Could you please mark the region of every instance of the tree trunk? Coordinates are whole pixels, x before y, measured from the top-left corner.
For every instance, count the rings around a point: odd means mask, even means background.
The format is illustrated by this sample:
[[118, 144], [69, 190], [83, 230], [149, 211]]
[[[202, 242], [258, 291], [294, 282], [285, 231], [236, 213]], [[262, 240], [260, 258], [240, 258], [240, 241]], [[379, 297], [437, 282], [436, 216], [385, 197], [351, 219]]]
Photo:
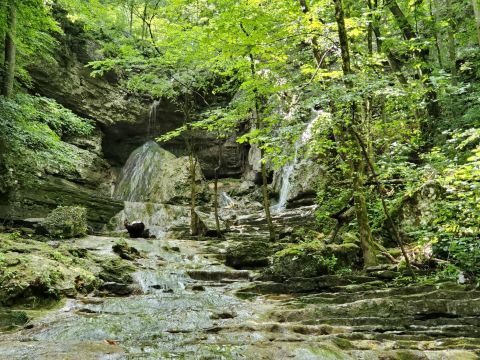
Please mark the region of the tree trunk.
[[412, 27], [407, 18], [395, 0], [385, 0], [385, 4], [389, 9], [393, 16], [403, 35], [406, 40], [411, 40], [417, 38], [417, 35], [414, 28]]
[[[359, 146], [355, 140], [352, 129], [353, 124], [347, 124], [346, 129], [349, 136], [353, 141], [355, 147], [357, 147], [354, 152], [355, 157], [349, 161], [350, 164], [354, 195], [354, 203], [356, 216], [359, 229], [359, 234], [365, 267], [372, 266], [377, 264], [376, 252], [368, 220], [368, 214], [365, 199], [363, 193], [363, 183], [361, 173], [364, 169], [361, 159], [358, 155], [359, 150]], [[350, 55], [348, 41], [348, 35], [346, 29], [343, 9], [342, 0], [334, 0], [335, 10], [335, 16], [338, 28], [338, 32], [342, 59], [342, 69], [345, 76], [352, 74], [350, 62]], [[351, 122], [355, 123], [355, 115], [356, 107], [354, 103], [351, 104], [352, 116]], [[347, 79], [346, 84], [349, 89], [353, 87], [350, 79]]]
[[363, 182], [358, 172], [362, 170], [359, 161], [354, 161], [358, 163], [354, 166], [353, 183], [355, 210], [359, 231], [360, 242], [362, 250], [363, 256], [364, 267], [375, 266], [378, 262], [376, 257], [376, 253], [369, 223], [365, 198], [363, 194]]
[[478, 2], [478, 0], [472, 0], [472, 4], [474, 12], [476, 26], [477, 34], [477, 38], [479, 46], [480, 46], [480, 10]]
[[219, 144], [218, 159], [218, 164], [216, 168], [214, 170], [214, 210], [216, 227], [217, 235], [220, 238], [224, 237], [222, 235], [220, 224], [219, 216], [218, 195], [218, 172], [221, 166], [222, 158], [222, 148], [221, 144]]
[[130, 11], [129, 18], [129, 28], [130, 36], [133, 36], [133, 25], [134, 9], [134, 5], [133, 2], [130, 6], [129, 11]]
[[[451, 0], [446, 0], [446, 4], [447, 14], [449, 26], [447, 31], [448, 47], [450, 70], [452, 77], [452, 83], [455, 84], [457, 83], [457, 79], [458, 73], [456, 63], [456, 49], [455, 38], [454, 34], [456, 30], [456, 26], [453, 13], [452, 8]], [[474, 2], [477, 0], [473, 0]], [[479, 42], [480, 44], [480, 37]]]
[[[315, 34], [312, 38], [311, 42], [312, 46], [312, 51], [315, 59], [317, 63], [317, 65], [320, 65], [322, 61], [322, 56], [319, 50], [318, 38]], [[306, 0], [299, 0], [302, 10], [303, 13], [306, 14], [309, 12], [309, 8], [307, 3]]]
[[[261, 149], [261, 171], [262, 183], [263, 203], [266, 219], [268, 225], [269, 231], [269, 237], [270, 241], [275, 241], [276, 237], [275, 229], [271, 215], [270, 206], [269, 196], [268, 191], [268, 183], [266, 165], [263, 159], [264, 152]], [[257, 129], [261, 130], [263, 127], [262, 119], [260, 113], [260, 106], [258, 94], [257, 90], [255, 88], [254, 93], [254, 105], [253, 114], [255, 122]], [[249, 54], [250, 64], [250, 68], [252, 79], [256, 78], [255, 60], [252, 53]], [[240, 23], [240, 27], [247, 37], [249, 34], [244, 27], [242, 23]]]
[[437, 24], [440, 24], [441, 18], [439, 15], [440, 8], [437, 0], [430, 0], [430, 15], [434, 21], [432, 27], [433, 25], [433, 29], [434, 35], [436, 48], [438, 57], [438, 61], [440, 68], [444, 69], [444, 63], [442, 57], [442, 34], [439, 30]]
[[369, 155], [366, 147], [359, 134], [355, 132], [354, 133], [357, 139], [361, 148], [364, 158], [369, 168], [374, 179], [375, 184], [378, 194], [380, 197], [383, 210], [385, 216], [391, 228], [394, 237], [401, 250], [405, 260], [408, 269], [411, 274], [413, 279], [415, 280], [416, 276], [411, 265], [408, 255], [405, 248], [404, 243], [396, 226], [388, 210], [385, 199], [384, 193], [384, 189], [381, 182], [379, 180], [374, 164]]
[[146, 32], [147, 12], [147, 3], [145, 3], [143, 11], [142, 26], [142, 33], [141, 37], [142, 41], [144, 41], [146, 36]]
[[373, 26], [374, 28], [373, 20], [373, 16], [372, 11], [373, 7], [372, 0], [367, 0], [367, 4], [369, 9], [369, 14], [367, 18], [368, 19], [367, 32], [367, 42], [368, 52], [371, 57], [373, 54]]
[[270, 241], [275, 241], [276, 237], [275, 229], [272, 218], [270, 208], [270, 204], [268, 187], [267, 174], [266, 165], [263, 159], [263, 150], [262, 153], [261, 173], [262, 179], [262, 187], [263, 199], [265, 211], [266, 218], [269, 230], [269, 237]]
[[190, 229], [191, 235], [196, 236], [199, 234], [198, 223], [198, 218], [197, 214], [195, 210], [196, 206], [196, 170], [197, 160], [194, 156], [193, 151], [190, 147], [189, 152], [190, 175], [191, 183], [191, 201], [190, 208], [191, 214]]
[[[426, 119], [420, 123], [423, 138], [427, 146], [430, 147], [433, 139], [437, 131], [437, 127], [436, 120], [439, 119], [441, 111], [438, 101], [437, 94], [429, 78], [432, 72], [432, 68], [428, 65], [430, 62], [429, 56], [430, 52], [428, 48], [424, 48], [420, 50], [415, 50], [414, 56], [419, 56], [422, 61], [422, 64], [420, 68], [421, 75], [426, 75], [428, 79], [424, 82], [427, 90], [425, 96], [427, 103], [427, 111], [431, 119]], [[407, 18], [395, 0], [386, 0], [385, 4], [389, 9], [393, 16], [405, 39], [410, 40], [418, 39], [418, 35], [414, 27], [409, 22]]]
[[3, 78], [2, 95], [6, 97], [10, 97], [13, 92], [15, 74], [16, 52], [16, 45], [15, 43], [17, 20], [15, 2], [14, 0], [9, 0], [7, 4], [7, 28], [5, 38], [5, 54], [4, 65]]

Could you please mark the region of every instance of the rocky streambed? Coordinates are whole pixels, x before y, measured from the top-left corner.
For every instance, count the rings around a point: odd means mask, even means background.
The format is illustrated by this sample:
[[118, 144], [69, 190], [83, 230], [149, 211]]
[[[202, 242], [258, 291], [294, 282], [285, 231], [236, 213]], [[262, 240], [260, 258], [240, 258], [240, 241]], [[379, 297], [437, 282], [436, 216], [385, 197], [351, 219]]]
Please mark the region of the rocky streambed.
[[[105, 284], [121, 289], [122, 284], [105, 281], [103, 289], [89, 295], [73, 294], [58, 306], [42, 311], [27, 310], [28, 319], [18, 319], [16, 327], [0, 334], [0, 359], [294, 359], [476, 359], [480, 353], [480, 291], [466, 291], [463, 287], [451, 284], [398, 287], [389, 287], [365, 276], [340, 278], [335, 276], [292, 280], [287, 283], [260, 282], [257, 271], [230, 269], [223, 264], [228, 241], [206, 241], [139, 239], [125, 241], [139, 251], [140, 256], [131, 256], [129, 262], [135, 270], [131, 274], [133, 282], [123, 296], [115, 296], [105, 288]], [[99, 257], [129, 256], [118, 249], [118, 238], [94, 236], [73, 241], [76, 247]], [[16, 312], [21, 313], [22, 305], [16, 305]], [[117, 243], [117, 256], [111, 251]]]

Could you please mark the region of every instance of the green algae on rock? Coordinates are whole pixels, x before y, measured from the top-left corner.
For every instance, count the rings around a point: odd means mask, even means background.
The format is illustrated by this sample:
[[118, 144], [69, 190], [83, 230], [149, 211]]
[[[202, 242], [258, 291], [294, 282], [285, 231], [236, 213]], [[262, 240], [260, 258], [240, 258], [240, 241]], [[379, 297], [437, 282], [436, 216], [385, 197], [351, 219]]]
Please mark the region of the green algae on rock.
[[84, 207], [76, 206], [60, 206], [51, 212], [41, 224], [52, 238], [62, 238], [60, 239], [68, 238], [81, 237], [86, 235], [88, 230], [87, 219], [87, 211]]
[[333, 273], [340, 268], [347, 267], [358, 268], [360, 260], [360, 249], [357, 245], [352, 243], [336, 244], [325, 244], [319, 241], [308, 242], [292, 245], [278, 252], [273, 256], [272, 265], [270, 270], [274, 277], [282, 278], [303, 277], [313, 277]]

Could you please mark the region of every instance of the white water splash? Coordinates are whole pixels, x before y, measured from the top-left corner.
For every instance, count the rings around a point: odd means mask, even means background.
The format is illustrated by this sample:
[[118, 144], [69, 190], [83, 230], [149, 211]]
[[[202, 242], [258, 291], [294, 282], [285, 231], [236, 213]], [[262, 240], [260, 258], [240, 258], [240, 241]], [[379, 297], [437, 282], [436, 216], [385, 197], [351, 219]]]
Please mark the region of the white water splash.
[[231, 208], [235, 206], [235, 202], [226, 192], [222, 192], [220, 195], [219, 203], [221, 208]]

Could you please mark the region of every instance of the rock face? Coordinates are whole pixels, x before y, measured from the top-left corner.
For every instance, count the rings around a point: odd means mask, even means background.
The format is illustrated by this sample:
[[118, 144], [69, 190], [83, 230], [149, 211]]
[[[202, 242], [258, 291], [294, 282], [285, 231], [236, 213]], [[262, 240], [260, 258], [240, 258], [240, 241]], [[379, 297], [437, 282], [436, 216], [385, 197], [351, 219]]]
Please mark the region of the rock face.
[[85, 67], [90, 61], [102, 59], [99, 45], [85, 36], [82, 23], [74, 23], [69, 20], [65, 11], [58, 8], [54, 12], [61, 25], [65, 34], [58, 37], [61, 51], [57, 51], [54, 55], [56, 63], [51, 62], [47, 64], [38, 62], [28, 70], [33, 80], [35, 92], [54, 99], [64, 106], [70, 109], [79, 115], [94, 119], [99, 123], [107, 125], [122, 121], [133, 122], [148, 116], [148, 105], [144, 99], [133, 95], [118, 85], [117, 77], [113, 73], [109, 73], [102, 77], [95, 77], [90, 76], [91, 69]]
[[[82, 24], [70, 22], [63, 10], [57, 9], [55, 14], [66, 34], [58, 37], [62, 49], [54, 54], [55, 61], [47, 64], [39, 62], [29, 69], [33, 82], [35, 92], [44, 96], [52, 98], [78, 115], [95, 120], [105, 135], [102, 145], [104, 156], [114, 166], [123, 166], [130, 153], [147, 141], [182, 126], [184, 120], [177, 106], [167, 99], [155, 100], [148, 96], [140, 96], [129, 91], [119, 83], [117, 75], [112, 71], [101, 76], [91, 77], [91, 68], [85, 67], [88, 63], [103, 59], [100, 45], [85, 36]], [[191, 139], [205, 175], [211, 179], [214, 175], [214, 169], [217, 165], [219, 144], [214, 135], [199, 130]], [[220, 142], [223, 156], [219, 177], [233, 177], [241, 175], [245, 161], [245, 150], [243, 145], [238, 144], [232, 139]], [[186, 156], [185, 140], [181, 137], [165, 144], [165, 148], [177, 156]]]
[[87, 219], [90, 226], [96, 230], [100, 230], [109, 219], [123, 208], [122, 202], [111, 199], [113, 184], [116, 176], [114, 171], [103, 157], [101, 149], [102, 137], [101, 132], [96, 132], [87, 139], [71, 139], [67, 145], [71, 147], [77, 155], [74, 161], [74, 169], [68, 173], [53, 173], [42, 175], [36, 179], [33, 187], [27, 188], [21, 188], [8, 194], [0, 194], [0, 219], [17, 221], [29, 218], [44, 218], [54, 209], [59, 206], [81, 206], [87, 208]]
[[[132, 202], [143, 202], [173, 204], [181, 204], [188, 205], [190, 198], [190, 166], [188, 157], [184, 157], [178, 158], [174, 155], [163, 149], [152, 140], [134, 151], [130, 156], [122, 170], [119, 177], [118, 184], [115, 189], [114, 198], [121, 200]], [[203, 182], [203, 176], [200, 168], [198, 165], [196, 169], [197, 187], [198, 194], [201, 194], [205, 189]]]

